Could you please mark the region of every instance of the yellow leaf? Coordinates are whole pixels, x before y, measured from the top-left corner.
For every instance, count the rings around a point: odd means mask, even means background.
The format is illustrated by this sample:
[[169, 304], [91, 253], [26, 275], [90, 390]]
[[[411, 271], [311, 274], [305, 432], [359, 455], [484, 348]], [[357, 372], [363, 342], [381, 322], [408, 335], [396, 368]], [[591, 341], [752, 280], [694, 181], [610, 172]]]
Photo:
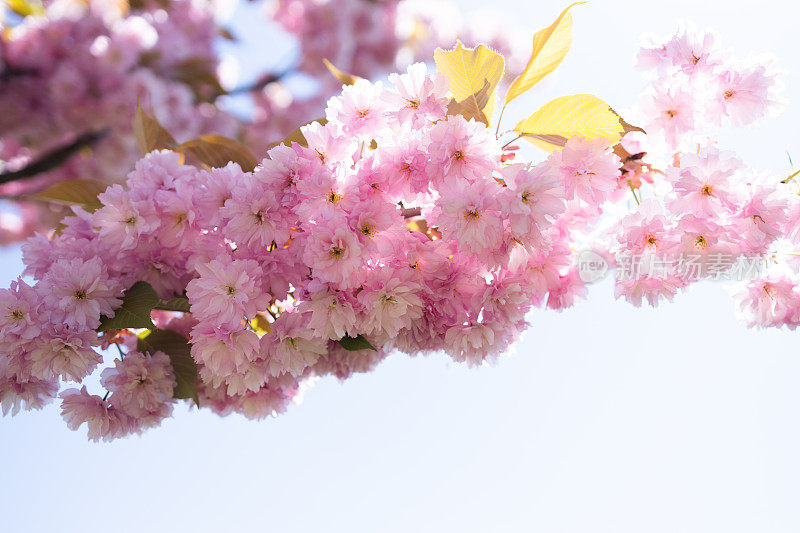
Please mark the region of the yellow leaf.
[[322, 60], [325, 66], [331, 73], [334, 76], [345, 85], [352, 85], [358, 80], [362, 78], [345, 72], [340, 70], [336, 67], [328, 60], [324, 57]]
[[175, 139], [161, 125], [155, 117], [152, 117], [145, 112], [139, 102], [137, 102], [137, 107], [133, 122], [133, 128], [136, 139], [141, 155], [144, 155], [154, 150], [167, 149], [174, 149], [177, 145]]
[[96, 180], [82, 179], [73, 179], [60, 182], [53, 185], [44, 191], [30, 196], [31, 198], [61, 205], [73, 205], [80, 206], [89, 211], [93, 211], [103, 206], [96, 196], [106, 190], [108, 185]]
[[304, 147], [309, 146], [302, 132], [301, 128], [314, 122], [318, 122], [323, 125], [327, 124], [327, 119], [323, 118], [319, 119], [313, 120], [299, 127], [290, 134], [282, 141], [272, 143], [267, 147], [270, 149], [281, 144], [288, 146], [290, 146], [295, 142]]
[[226, 93], [225, 89], [221, 86], [217, 76], [214, 63], [205, 58], [199, 57], [186, 59], [172, 68], [172, 74], [175, 79], [184, 83], [190, 87], [198, 100], [208, 99], [216, 95], [221, 95]]
[[[164, 10], [169, 10], [170, 6], [171, 0], [128, 0], [127, 2], [132, 10], [144, 10], [154, 6], [151, 5], [154, 4]], [[120, 3], [124, 2], [126, 0], [120, 0]]]
[[483, 109], [484, 114], [487, 118], [487, 125], [492, 119], [495, 107], [495, 103], [497, 99], [497, 91], [491, 92], [491, 94], [486, 105]]
[[22, 17], [33, 15], [41, 15], [45, 13], [45, 9], [41, 3], [41, 2], [25, 0], [4, 0], [4, 2], [12, 12]]
[[251, 327], [260, 337], [267, 333], [272, 332], [271, 326], [269, 322], [263, 314], [257, 314], [253, 319], [248, 322]]
[[591, 139], [604, 138], [614, 145], [629, 129], [629, 125], [601, 99], [589, 94], [580, 94], [557, 98], [549, 102], [518, 124], [514, 130], [527, 140], [546, 151], [551, 152], [555, 149], [563, 146], [570, 137], [579, 136]]
[[409, 221], [406, 225], [407, 229], [411, 231], [416, 231], [427, 235], [428, 227], [427, 223], [425, 219], [420, 218], [415, 220]]
[[572, 39], [572, 17], [568, 12], [572, 7], [586, 2], [576, 2], [567, 7], [552, 24], [536, 33], [533, 37], [533, 48], [528, 64], [520, 75], [513, 81], [506, 94], [505, 101], [507, 103], [536, 85], [545, 77], [556, 69], [565, 57], [570, 48]]
[[[502, 77], [504, 69], [504, 58], [484, 45], [480, 45], [475, 49], [464, 48], [461, 42], [457, 42], [455, 49], [446, 51], [438, 47], [433, 54], [438, 71], [446, 75], [450, 82], [450, 91], [456, 101], [463, 104], [467, 100], [473, 100], [468, 104], [473, 108], [485, 110], [498, 84]], [[481, 105], [477, 98], [485, 91], [487, 98]]]
[[487, 80], [479, 92], [459, 102], [455, 99], [451, 100], [448, 105], [447, 112], [448, 115], [461, 115], [468, 120], [473, 119], [488, 125], [487, 117], [483, 110], [489, 102], [489, 83]]
[[250, 172], [258, 165], [258, 161], [246, 146], [232, 139], [216, 135], [203, 135], [198, 139], [186, 142], [180, 145], [177, 150], [211, 168], [220, 168], [225, 166], [230, 162], [236, 162], [245, 172]]

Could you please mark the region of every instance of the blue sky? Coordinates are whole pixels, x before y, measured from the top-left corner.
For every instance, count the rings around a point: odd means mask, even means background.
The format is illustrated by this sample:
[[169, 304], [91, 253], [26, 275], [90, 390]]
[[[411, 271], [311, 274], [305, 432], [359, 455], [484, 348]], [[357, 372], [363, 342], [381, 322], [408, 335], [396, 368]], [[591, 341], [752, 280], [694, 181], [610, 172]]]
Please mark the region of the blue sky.
[[[530, 330], [514, 352], [491, 368], [469, 369], [439, 356], [424, 358], [391, 357], [373, 373], [346, 381], [322, 380], [306, 393], [303, 403], [276, 419], [255, 423], [238, 416], [223, 418], [182, 407], [160, 429], [110, 444], [87, 443], [85, 431], [71, 432], [62, 424], [56, 407], [0, 419], [0, 505], [5, 531], [156, 532], [261, 530], [287, 532], [444, 532], [528, 531], [557, 532], [795, 532], [800, 530], [800, 427], [800, 363], [797, 332], [748, 330], [736, 323], [730, 299], [719, 284], [706, 283], [656, 310], [635, 308], [614, 300], [610, 282], [593, 285], [588, 300], [563, 313], [533, 311]], [[773, 50], [789, 73], [787, 96], [796, 98], [800, 58], [796, 53], [798, 8], [788, 2], [761, 2], [756, 11], [749, 2], [609, 1], [595, 1], [576, 10], [574, 48], [559, 71], [507, 113], [510, 120], [557, 95], [591, 92], [624, 109], [644, 84], [631, 65], [639, 32], [665, 34], [673, 30], [680, 16], [717, 29], [738, 52]], [[800, 154], [800, 115], [795, 104], [781, 117], [724, 137], [721, 142], [757, 168], [787, 171], [786, 150]], [[503, 6], [534, 30], [548, 23], [563, 6], [558, 2], [503, 2]], [[22, 270], [18, 250], [0, 251], [0, 281], [5, 285]]]

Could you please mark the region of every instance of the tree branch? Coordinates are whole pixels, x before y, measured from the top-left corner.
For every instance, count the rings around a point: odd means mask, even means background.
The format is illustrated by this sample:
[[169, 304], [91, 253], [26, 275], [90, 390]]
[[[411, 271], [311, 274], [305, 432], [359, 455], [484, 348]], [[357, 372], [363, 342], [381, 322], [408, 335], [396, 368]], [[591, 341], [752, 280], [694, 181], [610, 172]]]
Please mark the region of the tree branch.
[[409, 208], [401, 208], [401, 212], [404, 218], [410, 218], [418, 216], [421, 216], [421, 207], [413, 207]]
[[274, 73], [268, 73], [262, 76], [252, 84], [234, 88], [227, 92], [228, 95], [233, 95], [260, 91], [269, 84], [279, 81], [286, 76], [296, 70], [296, 67], [290, 67], [280, 72]]
[[35, 70], [25, 69], [19, 69], [12, 67], [7, 67], [0, 72], [0, 82], [8, 80], [19, 77], [35, 74]]
[[54, 169], [67, 161], [70, 157], [83, 148], [93, 145], [108, 134], [108, 128], [100, 131], [83, 133], [70, 143], [47, 152], [31, 162], [21, 169], [0, 173], [0, 185], [14, 181], [32, 177], [38, 174]]

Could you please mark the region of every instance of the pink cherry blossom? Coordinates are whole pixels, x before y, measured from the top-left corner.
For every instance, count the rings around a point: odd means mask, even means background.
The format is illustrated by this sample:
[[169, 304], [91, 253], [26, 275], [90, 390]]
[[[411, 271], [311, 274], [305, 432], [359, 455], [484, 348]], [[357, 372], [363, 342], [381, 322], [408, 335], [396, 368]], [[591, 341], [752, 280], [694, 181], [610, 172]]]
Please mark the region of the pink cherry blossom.
[[75, 430], [85, 422], [87, 426], [89, 439], [94, 441], [103, 440], [110, 440], [129, 434], [132, 430], [130, 419], [124, 414], [97, 395], [89, 395], [85, 386], [80, 389], [68, 389], [61, 393], [62, 402], [61, 404], [62, 416], [70, 429]]
[[419, 296], [420, 286], [415, 280], [410, 269], [397, 270], [389, 269], [381, 269], [374, 272], [372, 277], [365, 283], [362, 291], [357, 296], [359, 303], [364, 311], [364, 317], [361, 321], [363, 330], [359, 333], [381, 335], [391, 338], [396, 336], [400, 330], [408, 326], [422, 315], [423, 309], [423, 301]]
[[616, 298], [624, 298], [632, 304], [638, 307], [646, 300], [650, 306], [656, 306], [661, 300], [671, 301], [680, 289], [686, 286], [686, 282], [680, 277], [673, 273], [672, 274], [653, 276], [645, 276], [629, 279], [617, 280], [615, 287], [615, 294]]
[[608, 142], [604, 139], [587, 140], [580, 137], [573, 137], [567, 141], [563, 149], [552, 153], [547, 163], [560, 176], [564, 183], [566, 200], [579, 198], [591, 204], [600, 204], [617, 188], [619, 175], [620, 161], [618, 157], [611, 152]]
[[499, 168], [500, 158], [500, 147], [496, 139], [483, 124], [473, 120], [467, 121], [459, 114], [438, 122], [431, 127], [427, 136], [431, 160], [429, 166], [433, 167], [428, 174], [443, 176], [436, 185], [446, 181], [462, 179], [472, 183], [483, 179]]
[[235, 329], [223, 327], [216, 327], [204, 322], [197, 325], [191, 332], [191, 353], [194, 359], [219, 378], [220, 383], [230, 376], [245, 370], [255, 361], [259, 358], [259, 337], [255, 332], [244, 329]]
[[56, 327], [54, 332], [49, 332], [32, 342], [29, 356], [32, 363], [31, 372], [37, 377], [43, 379], [52, 379], [56, 377], [79, 382], [92, 372], [103, 359], [93, 347], [98, 343], [94, 332], [88, 331], [79, 332], [70, 330], [64, 327]]
[[695, 108], [694, 100], [691, 93], [680, 86], [669, 87], [657, 87], [650, 93], [645, 95], [641, 104], [643, 114], [647, 117], [647, 121], [644, 125], [645, 130], [652, 133], [659, 132], [670, 147], [677, 147], [685, 135], [694, 129], [699, 118]]
[[549, 165], [540, 165], [533, 167], [521, 164], [507, 165], [502, 171], [503, 178], [509, 190], [514, 196], [508, 207], [510, 214], [510, 226], [515, 238], [529, 244], [536, 246], [542, 246], [545, 231], [558, 214], [563, 213], [565, 209], [564, 198], [564, 185], [554, 168]]
[[243, 318], [251, 318], [261, 309], [265, 307], [269, 297], [261, 292], [258, 262], [250, 259], [233, 259], [225, 254], [216, 259], [196, 267], [199, 277], [192, 280], [187, 286], [187, 295], [191, 304], [193, 314], [200, 319], [211, 319], [219, 325], [238, 325]]
[[93, 224], [99, 228], [99, 232], [108, 245], [120, 251], [134, 248], [140, 239], [157, 228], [158, 222], [151, 203], [136, 202], [118, 185], [113, 185], [97, 197], [105, 206], [94, 213]]
[[742, 285], [734, 294], [742, 319], [749, 325], [755, 327], [778, 327], [786, 325], [794, 329], [800, 321], [800, 294], [797, 289], [797, 281], [780, 274], [773, 274], [761, 279], [758, 279]]
[[448, 79], [438, 71], [429, 76], [425, 63], [416, 63], [408, 67], [407, 74], [389, 74], [389, 82], [394, 86], [394, 90], [390, 90], [383, 93], [383, 97], [391, 109], [397, 109], [388, 114], [400, 125], [408, 125], [413, 128], [419, 127], [431, 122], [443, 119], [446, 114], [448, 100], [446, 96], [449, 86]]
[[441, 189], [441, 195], [429, 217], [430, 221], [438, 227], [444, 238], [455, 241], [460, 250], [473, 253], [483, 258], [490, 257], [502, 243], [505, 226], [505, 218], [500, 194], [503, 189], [494, 181], [486, 180], [470, 185], [465, 182], [456, 182], [451, 186]]
[[357, 236], [349, 227], [344, 219], [339, 217], [327, 217], [319, 220], [314, 231], [305, 244], [305, 249], [303, 253], [303, 260], [308, 266], [315, 277], [322, 281], [340, 284], [344, 288], [349, 288], [356, 285], [358, 278], [358, 271], [362, 261], [363, 248]]
[[732, 177], [741, 167], [741, 163], [732, 153], [720, 153], [716, 148], [707, 148], [696, 154], [687, 154], [681, 158], [681, 166], [670, 170], [670, 177], [674, 182], [674, 199], [671, 200], [670, 209], [677, 213], [689, 213], [709, 217], [731, 212], [736, 208]]
[[79, 259], [55, 261], [40, 288], [53, 298], [57, 306], [65, 315], [64, 321], [68, 326], [95, 328], [100, 325], [100, 316], [113, 317], [115, 308], [121, 303], [119, 281], [111, 279], [100, 259], [96, 257], [86, 261]]
[[347, 293], [337, 290], [326, 284], [317, 284], [305, 302], [301, 305], [301, 309], [309, 313], [308, 327], [312, 329], [316, 337], [337, 340], [346, 336], [355, 337], [360, 333], [356, 329], [357, 321], [354, 306], [354, 298], [348, 297]]
[[715, 100], [711, 105], [716, 112], [729, 118], [732, 123], [737, 126], [742, 126], [750, 124], [766, 115], [769, 110], [778, 104], [774, 92], [776, 74], [767, 72], [767, 65], [756, 65], [755, 66], [723, 71], [718, 77], [718, 86]]
[[297, 312], [285, 312], [272, 326], [274, 333], [265, 335], [261, 340], [261, 349], [268, 359], [268, 373], [272, 376], [279, 376], [283, 374], [298, 376], [308, 367], [313, 365], [321, 355], [327, 353], [327, 339], [322, 339], [313, 335], [306, 326], [308, 318]]
[[271, 246], [273, 242], [277, 245], [283, 245], [291, 236], [290, 226], [294, 222], [289, 212], [279, 204], [274, 191], [264, 188], [262, 183], [248, 174], [241, 179], [234, 190], [230, 199], [226, 200], [224, 206], [220, 211], [222, 218], [226, 221], [224, 230], [234, 242], [250, 246], [264, 248]]
[[364, 79], [358, 79], [351, 85], [344, 87], [340, 96], [335, 97], [328, 101], [327, 114], [328, 120], [340, 124], [344, 133], [369, 142], [374, 138], [380, 129], [384, 127], [385, 121], [383, 115], [385, 111], [385, 105], [380, 97], [383, 91], [381, 83], [373, 84]]
[[108, 400], [111, 406], [136, 419], [146, 419], [151, 417], [160, 420], [170, 415], [172, 410], [171, 402], [176, 381], [169, 356], [159, 351], [149, 355], [130, 351], [123, 360], [115, 360], [115, 367], [105, 369], [101, 374], [101, 383], [111, 394]]

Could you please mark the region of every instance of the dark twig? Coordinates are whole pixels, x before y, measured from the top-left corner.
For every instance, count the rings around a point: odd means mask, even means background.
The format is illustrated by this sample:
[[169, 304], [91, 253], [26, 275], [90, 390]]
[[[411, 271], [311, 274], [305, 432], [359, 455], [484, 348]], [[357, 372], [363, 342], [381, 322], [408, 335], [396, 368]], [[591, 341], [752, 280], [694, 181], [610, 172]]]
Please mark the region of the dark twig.
[[53, 169], [61, 165], [82, 148], [91, 146], [107, 135], [109, 130], [105, 129], [100, 131], [84, 133], [68, 144], [49, 151], [22, 168], [18, 170], [0, 173], [0, 184], [4, 184], [10, 182], [35, 176], [36, 175]]
[[258, 92], [270, 84], [279, 81], [289, 74], [295, 71], [297, 69], [293, 66], [280, 72], [274, 73], [268, 73], [262, 76], [252, 84], [234, 88], [227, 92], [228, 95], [244, 94], [245, 93]]
[[421, 216], [421, 207], [414, 207], [410, 208], [401, 208], [402, 215], [406, 218], [410, 218], [418, 216]]
[[26, 69], [19, 69], [11, 67], [7, 67], [0, 72], [0, 82], [16, 78], [34, 74], [35, 72], [34, 70]]

